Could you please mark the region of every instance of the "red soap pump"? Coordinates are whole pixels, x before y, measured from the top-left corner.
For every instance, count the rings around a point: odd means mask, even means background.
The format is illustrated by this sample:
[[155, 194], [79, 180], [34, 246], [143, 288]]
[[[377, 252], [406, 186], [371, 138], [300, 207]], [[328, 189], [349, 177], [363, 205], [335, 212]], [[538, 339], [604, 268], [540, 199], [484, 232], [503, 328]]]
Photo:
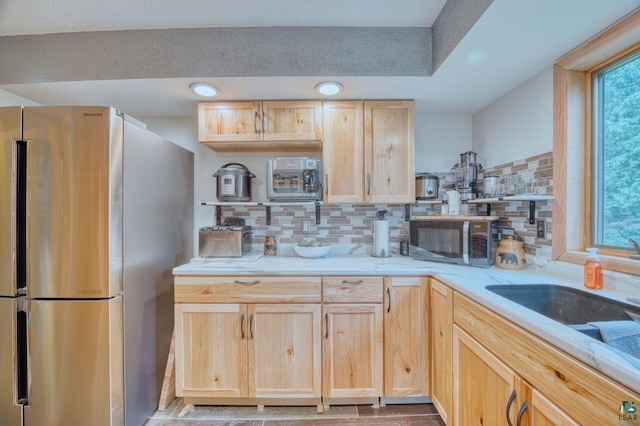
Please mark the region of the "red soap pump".
[[598, 249], [596, 248], [587, 248], [588, 253], [586, 261], [584, 267], [584, 284], [586, 288], [593, 289], [602, 289], [602, 267], [599, 261], [599, 257], [597, 253]]

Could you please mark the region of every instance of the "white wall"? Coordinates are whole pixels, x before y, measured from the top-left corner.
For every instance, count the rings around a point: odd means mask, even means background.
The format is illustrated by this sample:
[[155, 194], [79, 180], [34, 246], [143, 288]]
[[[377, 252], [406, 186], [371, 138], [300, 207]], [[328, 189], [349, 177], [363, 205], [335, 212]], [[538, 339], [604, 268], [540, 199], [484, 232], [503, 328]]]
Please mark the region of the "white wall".
[[28, 99], [14, 94], [1, 89], [0, 90], [0, 106], [38, 106], [38, 104]]
[[252, 181], [252, 201], [266, 201], [266, 161], [271, 158], [280, 157], [294, 157], [305, 156], [321, 158], [321, 152], [295, 152], [291, 153], [283, 152], [229, 153], [218, 153], [199, 143], [197, 132], [197, 116], [192, 118], [154, 117], [144, 117], [139, 119], [147, 125], [149, 130], [170, 140], [194, 152], [194, 199], [195, 203], [194, 216], [195, 240], [197, 245], [197, 231], [200, 227], [211, 226], [215, 223], [215, 207], [199, 205], [204, 201], [216, 201], [216, 178], [212, 176], [221, 166], [228, 163], [237, 162], [242, 164], [257, 176]]
[[552, 151], [553, 147], [553, 69], [551, 65], [541, 72], [473, 115], [472, 120], [472, 146], [474, 151], [478, 153], [478, 159], [486, 168], [509, 162]]
[[[195, 215], [194, 219], [195, 239], [197, 243], [197, 228], [214, 225], [215, 207], [200, 206], [201, 201], [216, 201], [216, 180], [212, 175], [225, 163], [238, 162], [246, 166], [256, 177], [252, 182], [252, 201], [266, 201], [266, 161], [271, 158], [307, 156], [320, 158], [321, 154], [317, 152], [268, 152], [246, 153], [218, 153], [198, 143], [197, 132], [197, 116], [190, 118], [158, 117], [136, 117], [146, 124], [148, 129], [194, 152], [194, 181]], [[467, 151], [471, 148], [471, 115], [416, 115], [416, 171], [446, 172], [458, 161], [460, 153]]]
[[416, 145], [415, 149], [416, 167], [416, 172], [445, 172], [450, 170], [453, 165], [459, 161], [459, 154], [470, 150], [472, 146], [472, 115], [452, 115], [416, 114], [415, 121], [415, 130]]

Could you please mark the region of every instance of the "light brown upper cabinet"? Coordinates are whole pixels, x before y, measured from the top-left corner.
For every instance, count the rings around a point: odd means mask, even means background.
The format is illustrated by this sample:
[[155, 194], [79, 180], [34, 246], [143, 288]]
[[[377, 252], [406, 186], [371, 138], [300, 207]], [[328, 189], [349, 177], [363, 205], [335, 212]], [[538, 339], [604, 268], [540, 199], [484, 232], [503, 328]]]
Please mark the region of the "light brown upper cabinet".
[[337, 101], [323, 103], [323, 164], [325, 187], [324, 201], [328, 203], [415, 203], [415, 167], [414, 162], [415, 138], [414, 101]]
[[247, 102], [218, 102], [200, 103], [198, 113], [199, 141], [216, 151], [319, 151], [322, 146], [322, 101], [249, 101]]

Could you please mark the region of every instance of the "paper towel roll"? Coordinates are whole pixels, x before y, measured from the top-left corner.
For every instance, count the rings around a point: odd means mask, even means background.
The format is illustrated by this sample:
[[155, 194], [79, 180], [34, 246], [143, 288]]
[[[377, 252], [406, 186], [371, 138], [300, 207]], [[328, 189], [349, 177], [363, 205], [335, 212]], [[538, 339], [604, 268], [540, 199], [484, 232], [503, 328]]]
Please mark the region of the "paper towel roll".
[[460, 194], [456, 191], [447, 191], [449, 207], [449, 215], [461, 215], [461, 199]]
[[373, 256], [382, 257], [386, 257], [390, 256], [389, 249], [389, 220], [373, 220], [374, 230], [374, 245]]

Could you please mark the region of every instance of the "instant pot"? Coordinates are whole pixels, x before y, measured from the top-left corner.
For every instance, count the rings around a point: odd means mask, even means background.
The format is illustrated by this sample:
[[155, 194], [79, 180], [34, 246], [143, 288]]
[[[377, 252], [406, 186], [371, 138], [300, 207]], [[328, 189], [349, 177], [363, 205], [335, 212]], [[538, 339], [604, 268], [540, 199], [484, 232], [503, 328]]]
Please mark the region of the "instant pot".
[[423, 200], [434, 199], [438, 198], [439, 178], [435, 175], [427, 173], [416, 173], [415, 192], [415, 196], [416, 200]]
[[218, 201], [237, 202], [251, 201], [251, 179], [257, 177], [249, 171], [247, 167], [239, 163], [229, 163], [224, 165], [213, 175], [217, 181], [217, 190], [216, 194]]

